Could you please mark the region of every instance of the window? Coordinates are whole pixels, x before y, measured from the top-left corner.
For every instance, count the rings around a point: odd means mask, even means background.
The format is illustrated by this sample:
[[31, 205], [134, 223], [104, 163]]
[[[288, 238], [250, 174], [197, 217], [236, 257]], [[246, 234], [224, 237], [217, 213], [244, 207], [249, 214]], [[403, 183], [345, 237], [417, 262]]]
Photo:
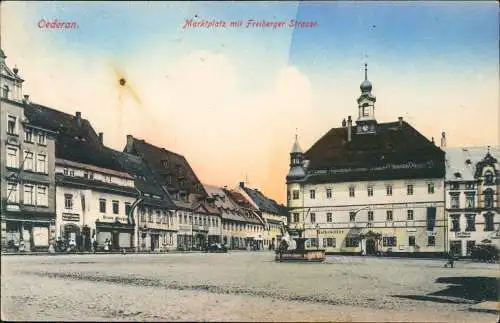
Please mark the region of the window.
[[166, 169], [169, 167], [169, 163], [167, 159], [163, 159], [165, 160], [162, 160], [162, 167]]
[[120, 205], [118, 201], [113, 201], [113, 214], [118, 214], [120, 210]]
[[393, 221], [393, 211], [391, 210], [387, 210], [386, 213], [386, 217], [387, 221]]
[[159, 224], [162, 222], [161, 214], [160, 210], [156, 210], [156, 223]]
[[106, 200], [104, 199], [99, 199], [99, 209], [100, 213], [106, 213]]
[[17, 118], [14, 116], [9, 115], [8, 118], [8, 125], [7, 130], [8, 134], [17, 134]]
[[7, 146], [7, 162], [6, 166], [12, 168], [19, 168], [18, 153], [18, 149], [15, 147]]
[[287, 200], [290, 200], [291, 198], [291, 193], [288, 189], [287, 194]]
[[427, 210], [427, 231], [433, 231], [435, 226], [436, 218], [436, 208], [434, 207], [429, 207], [425, 210]]
[[414, 211], [412, 210], [407, 210], [407, 220], [412, 221], [414, 220]]
[[332, 222], [332, 213], [328, 213], [326, 214], [327, 222]]
[[351, 197], [355, 197], [355, 189], [352, 185], [350, 188], [349, 186], [349, 196]]
[[475, 228], [475, 214], [467, 214], [466, 217], [467, 223], [465, 231], [476, 231]]
[[331, 247], [335, 248], [336, 246], [336, 239], [334, 238], [323, 238], [323, 247], [328, 247], [333, 248]]
[[386, 247], [396, 247], [397, 245], [397, 238], [395, 237], [383, 237], [383, 246]]
[[8, 193], [7, 191], [8, 196], [7, 201], [9, 203], [18, 203], [18, 184], [13, 182], [9, 182], [8, 185]]
[[27, 152], [26, 150], [24, 158], [24, 169], [26, 170], [33, 171], [34, 169], [34, 154], [31, 152]]
[[374, 216], [373, 211], [368, 211], [368, 221], [372, 221], [374, 220]]
[[45, 133], [41, 132], [39, 132], [38, 135], [38, 144], [42, 145], [46, 145], [46, 137]]
[[316, 222], [316, 218], [315, 213], [311, 213], [310, 216], [310, 221], [311, 223], [315, 223]]
[[70, 169], [69, 171], [69, 175], [72, 176], [74, 176], [75, 172], [74, 174], [74, 170]]
[[355, 221], [356, 214], [355, 212], [351, 212], [349, 213], [350, 219], [350, 221], [353, 222]]
[[413, 195], [414, 187], [411, 183], [410, 185], [407, 185], [407, 195]]
[[434, 194], [435, 190], [434, 183], [428, 183], [428, 194]]
[[457, 215], [450, 215], [450, 217], [452, 220], [451, 231], [454, 232], [459, 232], [460, 230], [460, 216], [459, 214]]
[[299, 190], [293, 190], [293, 200], [298, 200], [299, 198]]
[[392, 196], [392, 185], [386, 185], [386, 195], [388, 196]]
[[366, 102], [362, 109], [362, 113], [363, 117], [365, 117], [369, 116], [369, 109], [367, 105], [366, 106]]
[[474, 183], [466, 183], [465, 186], [466, 189], [474, 189]]
[[469, 194], [467, 195], [466, 196], [466, 208], [474, 208], [475, 206], [475, 196], [473, 194]]
[[345, 243], [346, 247], [357, 247], [359, 246], [359, 242], [358, 238], [356, 238], [348, 237], [347, 239], [346, 237]]
[[451, 198], [451, 208], [458, 209], [460, 204], [460, 202], [459, 195], [452, 195]]
[[293, 222], [299, 222], [299, 213], [293, 213]]
[[148, 221], [149, 223], [153, 223], [154, 222], [153, 218], [153, 214], [152, 209], [148, 209]]
[[484, 225], [484, 231], [494, 231], [494, 214], [493, 214], [489, 212], [485, 214], [484, 215], [485, 220]]
[[48, 206], [48, 194], [47, 196], [48, 187], [46, 186], [41, 186], [41, 185], [37, 187], [37, 205], [42, 206]]
[[311, 238], [310, 241], [310, 246], [312, 247], [316, 247], [318, 246], [318, 242], [316, 238]]
[[435, 236], [428, 236], [427, 239], [427, 245], [430, 246], [435, 246]]
[[493, 191], [491, 188], [489, 188], [484, 191], [485, 198], [484, 202], [485, 208], [491, 209], [489, 208], [493, 208]]
[[331, 197], [332, 199], [332, 190], [330, 189], [326, 189], [326, 198], [330, 199]]
[[493, 173], [491, 171], [487, 171], [485, 174], [485, 179], [484, 181], [485, 185], [492, 185], [494, 184]]
[[315, 199], [315, 190], [310, 190], [310, 197], [311, 199]]
[[71, 194], [64, 194], [65, 204], [65, 209], [70, 210], [74, 209], [73, 208], [73, 195]]
[[34, 203], [34, 189], [33, 185], [29, 185], [25, 184], [24, 187], [24, 192], [23, 201], [25, 205], [33, 205]]
[[2, 94], [3, 98], [8, 98], [9, 96], [9, 87], [6, 85], [5, 84], [2, 90]]
[[25, 133], [25, 141], [28, 142], [32, 143], [33, 141], [33, 129], [31, 128], [26, 128]]
[[47, 173], [47, 159], [45, 155], [39, 154], [37, 156], [37, 172], [42, 173]]
[[449, 189], [454, 190], [458, 190], [459, 188], [459, 184], [457, 183], [452, 183], [451, 186], [451, 188]]
[[131, 204], [129, 202], [125, 202], [125, 215], [129, 216], [131, 211]]
[[367, 189], [367, 193], [369, 197], [373, 196], [373, 186], [368, 186]]
[[409, 246], [414, 246], [416, 245], [416, 241], [415, 236], [409, 236], [409, 238], [408, 242]]

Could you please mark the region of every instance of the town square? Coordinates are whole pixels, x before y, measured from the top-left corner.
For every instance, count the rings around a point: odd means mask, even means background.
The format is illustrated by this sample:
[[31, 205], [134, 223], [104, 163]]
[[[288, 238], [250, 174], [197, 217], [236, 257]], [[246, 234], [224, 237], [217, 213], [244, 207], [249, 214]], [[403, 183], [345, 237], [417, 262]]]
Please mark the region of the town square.
[[0, 64], [1, 320], [32, 321], [204, 321], [495, 322], [499, 319], [500, 173], [498, 54], [498, 7], [488, 2], [361, 3], [353, 2], [196, 2], [32, 3], [2, 2]]

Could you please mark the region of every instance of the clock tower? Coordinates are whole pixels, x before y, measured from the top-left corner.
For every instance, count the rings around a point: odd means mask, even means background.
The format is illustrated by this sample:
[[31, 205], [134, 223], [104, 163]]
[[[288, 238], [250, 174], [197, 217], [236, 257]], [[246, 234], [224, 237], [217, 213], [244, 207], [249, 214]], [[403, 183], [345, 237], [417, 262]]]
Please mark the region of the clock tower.
[[356, 134], [375, 134], [377, 129], [377, 122], [375, 118], [375, 106], [376, 98], [372, 92], [372, 86], [371, 82], [367, 79], [367, 64], [365, 64], [365, 78], [360, 86], [361, 94], [357, 100], [358, 104], [359, 115], [356, 124]]

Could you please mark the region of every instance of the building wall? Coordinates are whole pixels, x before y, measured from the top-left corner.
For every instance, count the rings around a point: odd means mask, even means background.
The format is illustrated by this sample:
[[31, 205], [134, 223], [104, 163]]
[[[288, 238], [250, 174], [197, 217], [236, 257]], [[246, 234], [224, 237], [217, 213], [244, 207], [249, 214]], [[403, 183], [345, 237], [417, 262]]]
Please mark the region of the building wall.
[[[446, 225], [444, 207], [444, 188], [443, 179], [430, 179], [426, 180], [402, 180], [344, 183], [314, 185], [306, 184], [299, 188], [298, 184], [289, 184], [290, 194], [289, 206], [299, 208], [291, 211], [291, 227], [305, 228], [304, 236], [308, 238], [320, 238], [320, 247], [325, 248], [327, 252], [360, 252], [366, 248], [366, 241], [362, 241], [357, 247], [346, 247], [346, 240], [355, 231], [372, 231], [383, 235], [377, 250], [385, 252], [389, 250], [393, 252], [444, 252], [446, 237]], [[436, 219], [433, 232], [427, 231], [427, 209], [429, 208], [436, 208]], [[383, 246], [384, 237], [396, 237], [396, 242], [394, 246]], [[335, 246], [323, 246], [323, 238], [335, 238]], [[299, 199], [293, 200], [293, 190], [300, 190]], [[407, 185], [413, 185], [413, 195], [407, 195]], [[428, 236], [434, 236], [435, 241], [433, 246], [428, 244]], [[434, 193], [430, 194], [428, 190], [428, 183], [434, 184]], [[386, 185], [392, 185], [392, 195], [387, 195]], [[415, 246], [409, 246], [411, 236], [415, 236]], [[326, 189], [332, 189], [332, 198], [327, 198]], [[354, 197], [349, 196], [349, 187], [354, 187]], [[367, 187], [372, 187], [373, 195], [369, 196]], [[299, 215], [299, 223], [294, 220], [294, 213]], [[412, 219], [408, 217], [408, 210], [413, 212]], [[354, 219], [351, 219], [351, 212], [357, 212]], [[392, 220], [388, 218], [388, 211], [392, 212]], [[369, 212], [372, 212], [373, 220], [369, 219]], [[311, 190], [316, 191], [311, 199]], [[328, 213], [331, 213], [331, 220], [328, 219]], [[314, 214], [314, 220], [311, 215]]]

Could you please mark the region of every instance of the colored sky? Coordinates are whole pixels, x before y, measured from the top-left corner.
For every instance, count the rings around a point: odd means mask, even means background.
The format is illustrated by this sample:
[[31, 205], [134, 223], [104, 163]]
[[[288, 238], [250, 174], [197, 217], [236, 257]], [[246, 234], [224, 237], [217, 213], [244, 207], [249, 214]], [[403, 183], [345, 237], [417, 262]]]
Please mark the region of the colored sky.
[[[104, 136], [105, 145], [122, 150], [128, 133], [184, 155], [205, 184], [235, 186], [247, 177], [249, 186], [257, 187], [278, 201], [284, 201], [286, 194], [285, 177], [288, 170], [289, 152], [297, 128], [302, 147], [306, 149], [331, 128], [340, 126], [341, 120], [350, 114], [357, 119], [356, 99], [363, 76], [363, 63], [368, 62], [368, 74], [377, 96], [376, 115], [379, 122], [392, 121], [401, 116], [429, 138], [435, 137], [438, 142], [441, 131], [446, 131], [449, 146], [499, 145], [499, 89], [498, 8], [495, 2], [351, 2], [251, 2], [245, 3], [191, 2], [93, 2], [89, 3], [67, 2], [1, 2], [1, 38], [8, 65], [17, 65], [25, 81], [24, 90], [34, 101], [72, 114], [79, 110]], [[311, 28], [245, 28], [247, 19], [274, 21], [314, 21], [318, 26]], [[244, 21], [242, 28], [182, 28], [186, 20]], [[40, 19], [76, 22], [78, 29], [40, 29], [38, 25]], [[125, 87], [117, 86], [120, 76], [128, 79]]]

